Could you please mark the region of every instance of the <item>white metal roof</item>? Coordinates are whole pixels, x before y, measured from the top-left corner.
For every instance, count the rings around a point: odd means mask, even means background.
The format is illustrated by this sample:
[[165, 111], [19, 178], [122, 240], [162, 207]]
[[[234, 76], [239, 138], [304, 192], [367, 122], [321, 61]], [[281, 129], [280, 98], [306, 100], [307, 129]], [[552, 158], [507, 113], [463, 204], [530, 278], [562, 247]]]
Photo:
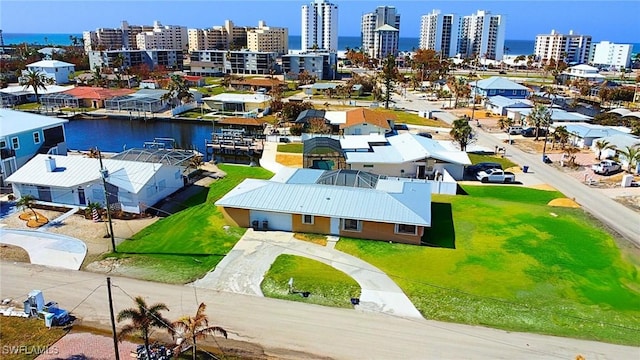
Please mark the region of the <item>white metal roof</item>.
[[386, 143], [387, 141], [386, 136], [379, 134], [369, 134], [367, 135], [345, 135], [340, 138], [340, 145], [342, 149], [369, 149], [371, 143]]
[[[88, 183], [97, 181], [101, 179], [99, 159], [77, 156], [67, 156], [38, 154], [5, 180], [11, 183], [29, 184], [39, 186], [45, 186], [67, 188], [78, 186]], [[107, 159], [103, 159], [104, 166], [109, 172], [108, 182], [120, 188], [136, 194], [152, 179], [154, 174], [164, 165], [160, 164]], [[49, 156], [56, 161], [56, 171], [48, 173], [45, 161]]]
[[347, 163], [392, 163], [396, 164], [421, 160], [427, 158], [432, 158], [446, 162], [464, 165], [472, 164], [470, 160], [465, 152], [449, 149], [442, 145], [439, 141], [409, 133], [403, 133], [403, 134], [387, 137], [388, 146], [372, 146], [372, 152], [345, 152], [346, 160]]
[[271, 97], [267, 95], [263, 94], [246, 94], [226, 93], [221, 94], [217, 95], [211, 97], [203, 98], [203, 100], [217, 101], [222, 102], [251, 103], [260, 103], [270, 101]]
[[402, 192], [392, 193], [379, 190], [354, 187], [313, 184], [286, 184], [265, 180], [247, 179], [240, 184], [215, 203], [219, 206], [285, 213], [302, 214], [390, 223], [396, 223], [423, 226], [431, 226], [431, 185], [425, 182], [402, 182]]
[[326, 111], [324, 115], [325, 118], [332, 124], [342, 124], [346, 123], [346, 111]]
[[37, 62], [26, 65], [27, 68], [32, 67], [52, 68], [67, 67], [71, 66], [75, 67], [75, 65], [74, 64], [61, 61], [57, 60], [42, 60]]
[[[26, 87], [22, 85], [14, 85], [6, 88], [0, 89], [0, 92], [10, 94], [17, 95], [34, 94], [33, 87]], [[57, 93], [73, 89], [75, 86], [71, 85], [67, 86], [53, 85], [46, 85], [46, 89], [39, 89], [38, 92], [39, 95], [44, 95], [48, 94]]]
[[40, 115], [19, 111], [7, 109], [0, 109], [0, 136], [9, 136], [39, 129], [48, 128], [68, 122], [68, 120]]

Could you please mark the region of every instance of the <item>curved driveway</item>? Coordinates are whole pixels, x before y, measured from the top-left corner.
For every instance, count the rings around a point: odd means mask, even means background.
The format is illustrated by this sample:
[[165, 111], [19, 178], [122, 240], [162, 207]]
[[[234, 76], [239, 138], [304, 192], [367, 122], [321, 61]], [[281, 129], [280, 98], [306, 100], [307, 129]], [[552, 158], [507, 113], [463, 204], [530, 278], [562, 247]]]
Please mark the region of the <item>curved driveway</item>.
[[68, 236], [37, 231], [4, 229], [3, 227], [0, 231], [0, 243], [17, 246], [26, 250], [29, 255], [31, 264], [43, 265], [75, 270], [79, 269], [87, 253], [87, 248], [83, 241]]
[[419, 312], [404, 293], [385, 273], [373, 266], [357, 258], [339, 251], [318, 245], [294, 239], [292, 233], [272, 231], [266, 232], [256, 232], [249, 228], [242, 238], [212, 272], [191, 284], [197, 287], [250, 295], [263, 296], [260, 286], [265, 274], [277, 257], [282, 254], [288, 254], [306, 257], [322, 262], [344, 272], [353, 278], [361, 287], [360, 304], [355, 308], [364, 311], [380, 312], [397, 316], [415, 318], [423, 318]]

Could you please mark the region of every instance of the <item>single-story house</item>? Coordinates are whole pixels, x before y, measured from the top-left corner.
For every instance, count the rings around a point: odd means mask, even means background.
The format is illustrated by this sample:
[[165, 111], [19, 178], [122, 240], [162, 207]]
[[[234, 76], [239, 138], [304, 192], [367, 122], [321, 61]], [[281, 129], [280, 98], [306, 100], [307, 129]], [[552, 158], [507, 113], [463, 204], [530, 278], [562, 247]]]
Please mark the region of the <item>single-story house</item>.
[[163, 98], [165, 94], [169, 92], [168, 90], [152, 89], [141, 89], [136, 92], [126, 95], [117, 96], [110, 99], [105, 99], [104, 104], [105, 108], [109, 110], [114, 110], [134, 112], [148, 112], [153, 113], [162, 111], [167, 107], [168, 101]]
[[236, 116], [253, 117], [264, 111], [270, 105], [271, 97], [267, 95], [258, 93], [252, 94], [223, 93], [215, 96], [203, 98], [202, 100], [204, 103], [206, 108], [213, 110], [218, 113]]
[[[0, 89], [0, 107], [7, 107], [21, 104], [29, 102], [35, 102], [36, 100], [35, 94], [32, 87], [27, 87], [20, 85], [13, 85]], [[73, 86], [47, 85], [45, 89], [38, 89], [38, 95], [41, 96], [50, 94], [63, 92], [73, 88]]]
[[[103, 81], [107, 83], [111, 87], [125, 87], [130, 88], [138, 86], [141, 88], [150, 88], [155, 89], [161, 87], [150, 87], [139, 84], [138, 79], [136, 75], [119, 74], [117, 75], [112, 73], [106, 74], [102, 73], [101, 76]], [[94, 73], [84, 73], [76, 76], [74, 79], [77, 85], [84, 85], [84, 86], [92, 84], [94, 79]]]
[[374, 174], [359, 171], [345, 170], [328, 171], [311, 169], [299, 169], [285, 168], [270, 180], [246, 179], [215, 203], [228, 221], [242, 227], [253, 227], [259, 229], [328, 234], [375, 240], [392, 241], [410, 244], [420, 244], [426, 229], [431, 226], [431, 185], [424, 181], [410, 181], [406, 179], [386, 179]]
[[46, 108], [55, 107], [72, 107], [77, 108], [81, 107], [90, 108], [103, 108], [105, 100], [120, 96], [125, 96], [136, 92], [135, 90], [129, 89], [112, 89], [97, 87], [88, 87], [80, 86], [69, 90], [59, 93], [45, 95], [40, 97], [40, 101]]
[[530, 101], [526, 99], [513, 99], [498, 95], [498, 96], [489, 97], [485, 103], [485, 107], [493, 113], [499, 115], [506, 116], [509, 109], [529, 108], [533, 107]]
[[[101, 160], [107, 173], [106, 186], [110, 204], [130, 213], [142, 213], [147, 209], [183, 187], [185, 183], [185, 172], [194, 153], [190, 151], [157, 149], [152, 152], [146, 149], [129, 149], [120, 156]], [[31, 195], [38, 200], [51, 203], [78, 206], [87, 206], [91, 201], [106, 205], [105, 190], [102, 179], [100, 159], [77, 156], [64, 156], [39, 154], [5, 180], [12, 184], [13, 192], [17, 197]]]
[[394, 114], [371, 110], [366, 108], [358, 108], [352, 110], [346, 111], [346, 117], [345, 122], [339, 125], [341, 130], [344, 135], [354, 135], [379, 134], [388, 134], [392, 132], [397, 118]]
[[183, 79], [184, 79], [187, 86], [198, 87], [202, 87], [206, 85], [206, 83], [205, 78], [201, 76], [189, 75], [182, 75]]
[[[74, 73], [75, 69], [75, 65], [73, 64], [57, 60], [42, 60], [37, 62], [26, 65], [27, 71], [32, 71], [39, 72], [43, 74], [48, 78], [54, 81], [55, 84], [66, 84], [70, 82], [69, 76]], [[24, 71], [22, 75], [24, 76]]]
[[[398, 135], [386, 137], [387, 144], [381, 145], [368, 145], [368, 151], [345, 151], [346, 162], [350, 169], [368, 171], [383, 175], [421, 179], [435, 179], [440, 173], [444, 176], [450, 175], [453, 180], [459, 180], [463, 178], [465, 166], [472, 164], [466, 152], [449, 149], [436, 140], [409, 133], [403, 133]], [[341, 143], [342, 148], [350, 150], [360, 146], [360, 150], [365, 150], [364, 145], [357, 137], [344, 138]]]
[[614, 146], [615, 148], [602, 150], [601, 155], [602, 158], [608, 158], [616, 156], [617, 152], [617, 149], [624, 149], [627, 147], [640, 146], [640, 137], [630, 134], [626, 133], [622, 133], [618, 134], [615, 134], [592, 140], [591, 149], [597, 156], [598, 150], [596, 147], [596, 141], [605, 141], [609, 143], [609, 145]]
[[304, 93], [308, 95], [319, 95], [317, 94], [324, 95], [328, 91], [334, 93], [339, 85], [342, 85], [337, 83], [313, 83], [315, 84], [299, 86], [304, 89]]
[[6, 109], [0, 109], [0, 185], [9, 176], [29, 161], [35, 154], [55, 154], [66, 155], [67, 151], [65, 130], [64, 125], [69, 120]]
[[259, 118], [246, 118], [231, 117], [227, 118], [216, 119], [214, 122], [215, 130], [224, 129], [228, 129], [243, 130], [245, 136], [249, 136], [264, 135], [264, 131], [266, 123], [267, 122]]
[[274, 87], [279, 87], [283, 89], [287, 89], [287, 83], [281, 81], [275, 78], [244, 78], [236, 80], [231, 80], [229, 85], [236, 90], [241, 91], [257, 91], [264, 88], [266, 92], [270, 92]]
[[[589, 122], [593, 119], [588, 116], [575, 112], [568, 112], [557, 107], [553, 107], [551, 114], [551, 118], [553, 122], [578, 122], [580, 123], [585, 122]], [[527, 121], [526, 120], [533, 108], [511, 108], [507, 110], [507, 117], [514, 120], [517, 124], [521, 122], [526, 125]]]
[[577, 147], [591, 147], [596, 139], [604, 138], [615, 135], [626, 135], [626, 133], [608, 126], [599, 125], [582, 122], [567, 122], [563, 123], [561, 122], [555, 123], [555, 122], [549, 127], [554, 130], [559, 126], [564, 126], [570, 135], [570, 142]]
[[485, 98], [499, 95], [505, 97], [513, 99], [524, 99], [528, 97], [530, 92], [529, 88], [515, 82], [502, 77], [495, 76], [487, 79], [480, 80], [468, 83], [471, 88], [470, 97], [479, 96]]

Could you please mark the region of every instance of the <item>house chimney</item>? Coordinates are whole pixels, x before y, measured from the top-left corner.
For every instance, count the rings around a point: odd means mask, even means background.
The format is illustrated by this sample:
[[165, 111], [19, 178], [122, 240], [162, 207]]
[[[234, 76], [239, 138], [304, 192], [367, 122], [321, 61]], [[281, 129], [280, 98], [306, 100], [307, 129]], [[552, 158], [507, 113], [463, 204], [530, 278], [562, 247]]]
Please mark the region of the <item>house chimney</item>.
[[55, 159], [50, 156], [49, 155], [47, 159], [45, 159], [45, 163], [47, 171], [48, 172], [54, 172], [56, 168], [56, 164]]

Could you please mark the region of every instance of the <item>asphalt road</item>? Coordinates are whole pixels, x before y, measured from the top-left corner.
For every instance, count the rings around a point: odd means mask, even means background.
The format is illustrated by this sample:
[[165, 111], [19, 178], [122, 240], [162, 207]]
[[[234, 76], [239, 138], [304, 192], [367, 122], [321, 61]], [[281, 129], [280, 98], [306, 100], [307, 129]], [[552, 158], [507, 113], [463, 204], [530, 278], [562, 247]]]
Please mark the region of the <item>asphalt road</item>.
[[[113, 277], [114, 308], [116, 312], [133, 304], [131, 297], [144, 296], [148, 303], [164, 302], [172, 310], [165, 316], [174, 319], [184, 314], [193, 314], [199, 302], [205, 302], [212, 324], [224, 327], [232, 339], [262, 345], [267, 354], [286, 359], [320, 358], [351, 359], [534, 359], [574, 359], [579, 354], [588, 359], [639, 359], [640, 348], [549, 336], [509, 332], [485, 328], [417, 319], [408, 319], [385, 315], [311, 305], [293, 302], [200, 289], [184, 286], [153, 283], [125, 278]], [[105, 329], [109, 329], [108, 302], [104, 275], [78, 271], [58, 270], [32, 265], [0, 262], [2, 272], [0, 280], [1, 299], [10, 297], [21, 301], [31, 289], [42, 289], [46, 301], [57, 301], [62, 308], [70, 309], [86, 323], [98, 324]], [[227, 342], [219, 338], [218, 343], [224, 347]]]

